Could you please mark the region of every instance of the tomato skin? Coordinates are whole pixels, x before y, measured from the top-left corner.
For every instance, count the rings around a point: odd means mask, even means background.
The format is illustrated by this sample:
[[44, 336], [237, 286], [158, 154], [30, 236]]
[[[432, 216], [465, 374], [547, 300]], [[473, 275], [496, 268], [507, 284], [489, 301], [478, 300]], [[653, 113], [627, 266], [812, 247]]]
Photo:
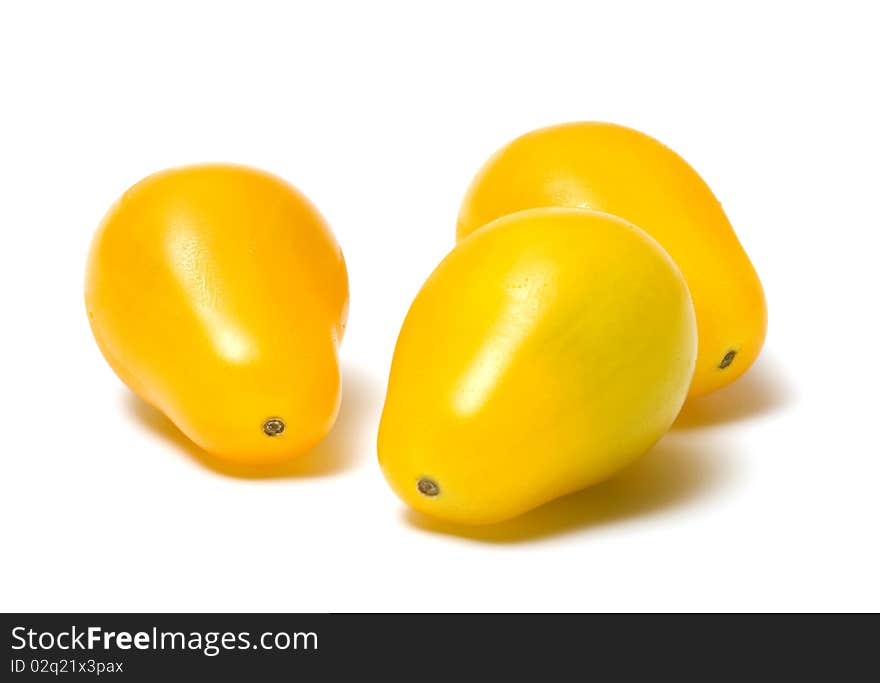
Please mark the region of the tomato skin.
[[659, 242], [676, 262], [691, 289], [699, 331], [699, 354], [690, 396], [704, 394], [732, 383], [752, 365], [764, 344], [767, 324], [767, 307], [761, 282], [718, 200], [697, 172], [680, 156], [654, 138], [624, 126], [599, 122], [576, 122], [542, 128], [528, 133], [507, 144], [485, 163], [471, 183], [460, 208], [456, 235], [460, 240], [495, 218], [525, 209], [551, 206], [588, 208], [616, 215], [639, 226]]
[[378, 436], [378, 458], [388, 483], [404, 502], [423, 513], [458, 524], [485, 524], [504, 521], [546, 502], [609, 477], [644, 453], [670, 428], [688, 392], [696, 356], [696, 325], [691, 298], [681, 273], [663, 249], [642, 230], [613, 216], [580, 209], [545, 208], [518, 212], [492, 222], [460, 242], [427, 279], [410, 308], [397, 341]]
[[233, 462], [252, 464], [280, 462], [308, 450], [325, 436], [335, 420], [341, 396], [337, 352], [348, 314], [348, 281], [343, 255], [326, 222], [303, 194], [282, 180], [262, 171], [240, 166], [216, 164], [174, 168], [150, 176], [130, 188], [110, 209], [95, 234], [87, 264], [85, 298], [90, 324], [99, 348], [114, 371], [137, 395], [166, 414], [187, 436], [209, 453]]

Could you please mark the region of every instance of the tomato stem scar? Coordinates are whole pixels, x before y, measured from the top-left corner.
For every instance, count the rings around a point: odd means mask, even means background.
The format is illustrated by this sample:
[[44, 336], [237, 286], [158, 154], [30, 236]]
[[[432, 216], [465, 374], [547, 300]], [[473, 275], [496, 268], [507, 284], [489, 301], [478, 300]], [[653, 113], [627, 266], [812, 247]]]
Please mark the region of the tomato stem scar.
[[428, 497], [434, 497], [438, 495], [440, 491], [438, 484], [430, 478], [423, 477], [418, 480], [417, 487], [419, 492]]
[[263, 431], [267, 436], [272, 437], [279, 435], [285, 430], [285, 423], [279, 418], [269, 418], [262, 424]]

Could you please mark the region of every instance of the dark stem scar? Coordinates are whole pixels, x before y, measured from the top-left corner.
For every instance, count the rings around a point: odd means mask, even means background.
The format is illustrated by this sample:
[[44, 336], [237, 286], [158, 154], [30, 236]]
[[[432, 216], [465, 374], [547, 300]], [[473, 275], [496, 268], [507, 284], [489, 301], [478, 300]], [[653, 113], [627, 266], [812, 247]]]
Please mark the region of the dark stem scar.
[[272, 437], [277, 436], [284, 432], [285, 428], [285, 423], [279, 418], [270, 418], [265, 421], [262, 426], [263, 431], [267, 436]]
[[436, 497], [440, 492], [438, 484], [433, 480], [427, 477], [423, 477], [418, 480], [417, 487], [419, 492], [424, 495], [430, 497]]

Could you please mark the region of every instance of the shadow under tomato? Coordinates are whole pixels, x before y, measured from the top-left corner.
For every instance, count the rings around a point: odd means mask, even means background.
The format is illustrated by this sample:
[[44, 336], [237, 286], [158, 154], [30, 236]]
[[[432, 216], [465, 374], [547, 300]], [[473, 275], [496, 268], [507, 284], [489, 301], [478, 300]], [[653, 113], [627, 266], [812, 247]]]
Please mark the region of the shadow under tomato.
[[780, 410], [793, 399], [791, 388], [771, 357], [763, 356], [741, 377], [728, 386], [706, 395], [693, 398], [686, 401], [674, 425], [672, 430], [685, 430], [720, 425], [754, 418]]
[[124, 408], [133, 420], [201, 465], [217, 473], [235, 478], [262, 479], [328, 476], [350, 469], [356, 464], [367, 434], [374, 430], [383, 391], [375, 379], [357, 368], [344, 367], [342, 371], [342, 400], [337, 420], [327, 437], [312, 450], [288, 462], [264, 466], [229, 463], [204, 451], [186, 437], [165, 415], [130, 392], [125, 391]]
[[510, 544], [547, 539], [560, 535], [582, 532], [656, 514], [693, 502], [715, 490], [731, 479], [731, 457], [721, 452], [707, 439], [685, 438], [670, 433], [643, 458], [610, 480], [554, 501], [512, 520], [489, 526], [470, 527], [441, 522], [408, 508], [401, 512], [406, 523], [423, 531], [489, 543]]

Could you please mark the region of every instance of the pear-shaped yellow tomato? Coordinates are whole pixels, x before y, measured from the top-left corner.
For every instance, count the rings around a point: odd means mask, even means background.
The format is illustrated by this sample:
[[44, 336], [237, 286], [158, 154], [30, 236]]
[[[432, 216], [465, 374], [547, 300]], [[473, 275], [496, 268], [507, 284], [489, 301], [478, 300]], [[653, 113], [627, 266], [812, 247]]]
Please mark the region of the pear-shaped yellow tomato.
[[217, 457], [244, 464], [276, 463], [309, 449], [325, 436], [335, 420], [341, 396], [337, 352], [347, 317], [348, 285], [343, 256], [327, 224], [306, 197], [283, 180], [261, 171], [232, 165], [204, 165], [167, 170], [146, 178], [129, 189], [109, 211], [95, 235], [88, 261], [85, 298], [91, 327], [101, 351], [114, 371], [136, 394], [166, 414], [194, 442]]
[[584, 122], [560, 125], [537, 130], [518, 138], [499, 151], [484, 165], [470, 186], [460, 210], [457, 233], [460, 240], [492, 219], [523, 209], [548, 206], [589, 208], [613, 214], [639, 226], [657, 240], [677, 263], [692, 293], [699, 331], [699, 353], [690, 395], [699, 395], [727, 385], [746, 371], [760, 353], [766, 330], [766, 306], [761, 283], [720, 204], [708, 186], [686, 161], [655, 139], [631, 129], [612, 124]]
[[396, 346], [378, 439], [379, 461], [392, 488], [406, 503], [425, 513], [454, 522], [476, 524], [501, 521], [610, 476], [648, 450], [672, 424], [687, 394], [696, 358], [696, 326], [692, 303], [684, 280], [671, 258], [645, 232], [615, 216], [585, 210], [549, 208], [519, 212], [495, 221], [461, 242], [429, 277], [409, 309]]

